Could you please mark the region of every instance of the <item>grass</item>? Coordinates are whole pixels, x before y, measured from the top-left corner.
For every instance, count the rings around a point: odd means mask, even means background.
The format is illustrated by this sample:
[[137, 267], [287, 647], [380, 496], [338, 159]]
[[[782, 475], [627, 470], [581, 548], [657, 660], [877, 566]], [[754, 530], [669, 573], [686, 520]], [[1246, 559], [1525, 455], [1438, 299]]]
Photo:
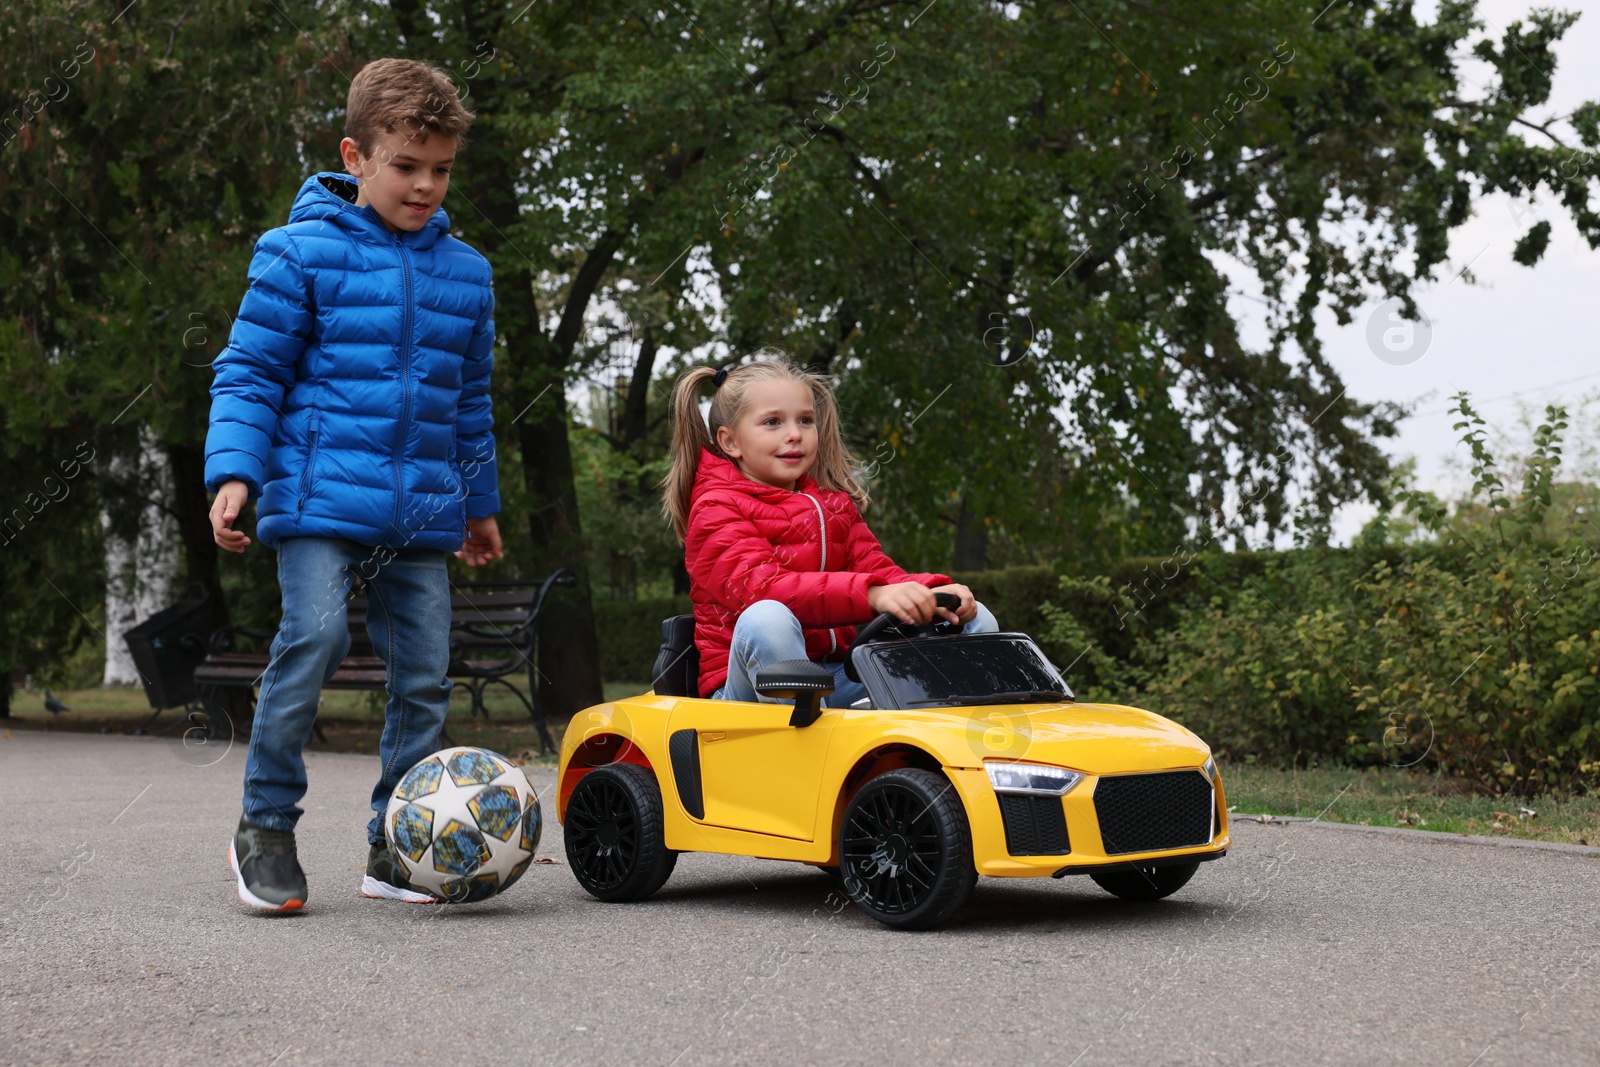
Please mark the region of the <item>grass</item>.
[[1248, 764], [1232, 764], [1221, 768], [1229, 806], [1236, 818], [1250, 813], [1320, 818], [1324, 821], [1421, 829], [1451, 833], [1524, 838], [1600, 846], [1600, 796], [1519, 798], [1470, 795], [1452, 780], [1432, 774], [1392, 768], [1287, 770]]
[[[1448, 778], [1392, 768], [1288, 770], [1251, 764], [1227, 764], [1222, 769], [1229, 805], [1237, 816], [1266, 814], [1320, 818], [1326, 821], [1600, 845], [1600, 796], [1503, 798], [1469, 795]], [[150, 713], [142, 691], [137, 688], [94, 688], [55, 694], [73, 710], [54, 717], [43, 710], [43, 694], [33, 690], [14, 693], [12, 719], [0, 721], [0, 728], [68, 732], [129, 731]], [[490, 722], [469, 715], [465, 689], [458, 685], [446, 726], [454, 742], [482, 746], [536, 763], [554, 764], [553, 756], [539, 756], [537, 733], [520, 703], [508, 693], [489, 691]], [[383, 722], [383, 693], [325, 692], [319, 718], [328, 742], [311, 742], [310, 750], [376, 753]], [[648, 684], [610, 681], [603, 686], [606, 700], [642, 693]], [[152, 726], [153, 733], [182, 720], [179, 712], [167, 710]], [[551, 722], [551, 733], [559, 742], [565, 723]]]

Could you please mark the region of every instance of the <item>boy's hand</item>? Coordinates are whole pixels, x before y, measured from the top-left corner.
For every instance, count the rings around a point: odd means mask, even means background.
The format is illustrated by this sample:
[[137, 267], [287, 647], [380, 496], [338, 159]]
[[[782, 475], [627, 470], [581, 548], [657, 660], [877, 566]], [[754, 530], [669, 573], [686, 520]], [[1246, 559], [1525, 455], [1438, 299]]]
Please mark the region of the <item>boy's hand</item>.
[[502, 557], [502, 544], [496, 520], [493, 516], [483, 518], [466, 520], [466, 537], [462, 549], [455, 553], [456, 557], [463, 560], [468, 566], [479, 566]]
[[248, 501], [249, 493], [247, 484], [240, 480], [230, 480], [219, 488], [209, 514], [216, 544], [227, 551], [242, 553], [251, 539], [240, 531], [231, 528]]
[[955, 583], [936, 587], [929, 591], [953, 593], [961, 598], [961, 604], [954, 612], [941, 608], [935, 610], [948, 621], [964, 624], [972, 620], [976, 614], [975, 598], [968, 587]]
[[932, 590], [917, 582], [902, 583], [872, 586], [867, 589], [867, 602], [874, 612], [887, 612], [906, 624], [922, 624], [932, 620], [937, 610]]

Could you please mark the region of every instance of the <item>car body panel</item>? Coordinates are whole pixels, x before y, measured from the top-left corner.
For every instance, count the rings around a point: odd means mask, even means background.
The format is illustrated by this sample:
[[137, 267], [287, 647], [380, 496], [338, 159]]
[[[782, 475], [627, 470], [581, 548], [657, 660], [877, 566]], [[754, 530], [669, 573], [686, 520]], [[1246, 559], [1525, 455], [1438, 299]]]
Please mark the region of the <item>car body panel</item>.
[[785, 705], [681, 698], [668, 715], [667, 734], [688, 728], [697, 731], [700, 743], [699, 762], [703, 782], [716, 784], [704, 790], [704, 824], [803, 841], [813, 841], [824, 766], [839, 715], [824, 715], [804, 730], [790, 726], [791, 706]]
[[[826, 709], [806, 727], [789, 726], [790, 705], [646, 695], [597, 705], [573, 717], [563, 738], [557, 816], [564, 821], [571, 788], [591, 767], [622, 759], [652, 768], [663, 798], [665, 842], [669, 849], [764, 857], [823, 865], [836, 864], [837, 827], [851, 796], [874, 768], [909, 759], [939, 768], [962, 799], [972, 833], [974, 862], [979, 874], [1008, 877], [1048, 876], [1070, 867], [1089, 867], [1192, 854], [1197, 858], [1225, 852], [1230, 840], [1221, 780], [1212, 778], [1216, 807], [1211, 840], [1203, 846], [1146, 853], [1106, 855], [1092, 798], [1099, 776], [1199, 769], [1211, 755], [1206, 743], [1182, 726], [1153, 713], [1119, 705], [1070, 703], [881, 709]], [[1062, 799], [1071, 852], [1063, 855], [1011, 856], [998, 798], [983, 767], [985, 760], [1021, 761], [1070, 768], [1086, 775]], [[680, 730], [695, 730], [704, 818], [691, 816], [682, 799], [694, 783], [680, 783], [669, 753], [669, 736]]]

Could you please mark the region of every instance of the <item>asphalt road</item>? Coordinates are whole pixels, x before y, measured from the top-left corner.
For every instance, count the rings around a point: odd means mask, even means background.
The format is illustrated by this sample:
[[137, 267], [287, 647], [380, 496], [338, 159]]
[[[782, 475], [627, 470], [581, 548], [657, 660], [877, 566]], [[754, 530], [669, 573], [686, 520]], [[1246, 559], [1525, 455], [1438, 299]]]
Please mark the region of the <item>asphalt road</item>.
[[[0, 732], [0, 807], [9, 862], [0, 867], [0, 1063], [314, 1063], [757, 1064], [1390, 1064], [1477, 1067], [1600, 1063], [1600, 860], [1595, 855], [1295, 826], [1236, 825], [1236, 848], [1166, 903], [1132, 906], [1104, 895], [1087, 879], [982, 882], [965, 910], [944, 931], [891, 933], [845, 904], [823, 874], [775, 862], [686, 855], [660, 895], [641, 905], [601, 905], [582, 892], [564, 865], [537, 865], [506, 897], [460, 908], [382, 903], [360, 897], [366, 797], [376, 773], [375, 756], [315, 754], [299, 849], [311, 883], [309, 909], [297, 917], [259, 917], [237, 903], [225, 850], [237, 813], [242, 751], [191, 750], [174, 741]], [[564, 859], [553, 818], [542, 854]]]

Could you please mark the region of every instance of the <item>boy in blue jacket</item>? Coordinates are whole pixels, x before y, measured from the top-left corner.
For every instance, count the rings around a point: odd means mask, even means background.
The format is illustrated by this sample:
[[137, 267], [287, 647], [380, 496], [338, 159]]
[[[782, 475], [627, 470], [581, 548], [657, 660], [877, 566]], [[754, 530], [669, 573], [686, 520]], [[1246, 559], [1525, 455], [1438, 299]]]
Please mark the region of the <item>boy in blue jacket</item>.
[[283, 616], [260, 687], [245, 771], [242, 817], [229, 849], [241, 901], [268, 912], [302, 909], [309, 895], [293, 837], [307, 783], [303, 749], [312, 729], [322, 686], [349, 649], [345, 602], [358, 578], [369, 600], [368, 633], [387, 667], [388, 697], [362, 893], [380, 898], [427, 902], [399, 873], [383, 839], [382, 816], [398, 777], [437, 747], [452, 685], [448, 678], [450, 601], [446, 553], [474, 566], [501, 556], [496, 465], [489, 390], [494, 334], [490, 264], [450, 233], [442, 203], [455, 154], [472, 119], [443, 71], [415, 60], [383, 59], [364, 66], [350, 85], [341, 154], [347, 174], [319, 173], [303, 183], [286, 224], [260, 237], [228, 348], [216, 358], [204, 480], [216, 496], [210, 515], [216, 543], [242, 553], [250, 539], [232, 526], [249, 500], [258, 502], [257, 536], [277, 552]]

